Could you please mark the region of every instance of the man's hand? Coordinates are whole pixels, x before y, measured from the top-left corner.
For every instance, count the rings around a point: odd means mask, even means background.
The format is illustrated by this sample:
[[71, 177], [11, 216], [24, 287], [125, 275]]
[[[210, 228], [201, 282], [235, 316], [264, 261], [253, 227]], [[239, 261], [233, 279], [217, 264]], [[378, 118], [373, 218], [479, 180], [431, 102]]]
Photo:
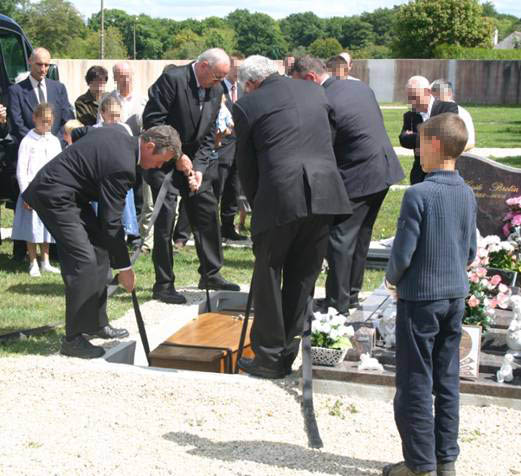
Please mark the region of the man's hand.
[[136, 283], [136, 277], [134, 272], [131, 268], [127, 270], [119, 271], [118, 276], [118, 280], [119, 284], [129, 292], [131, 292], [135, 289]]
[[183, 154], [178, 160], [177, 158], [175, 165], [177, 170], [181, 172], [186, 176], [188, 176], [192, 173], [193, 169], [192, 161], [190, 159], [186, 154]]
[[1, 104], [0, 105], [0, 124], [2, 124], [6, 122], [7, 118], [7, 111], [6, 107]]
[[196, 171], [191, 173], [191, 174], [188, 178], [188, 182], [189, 188], [191, 192], [197, 192], [199, 189], [201, 185], [202, 181], [202, 173], [198, 171]]
[[403, 133], [406, 135], [410, 135], [413, 134], [413, 131], [411, 130], [407, 130]]
[[32, 211], [32, 208], [27, 202], [23, 202], [23, 208], [30, 211], [31, 209]]
[[396, 302], [398, 300], [398, 296], [396, 286], [388, 282], [385, 278], [384, 285], [390, 296], [392, 300]]

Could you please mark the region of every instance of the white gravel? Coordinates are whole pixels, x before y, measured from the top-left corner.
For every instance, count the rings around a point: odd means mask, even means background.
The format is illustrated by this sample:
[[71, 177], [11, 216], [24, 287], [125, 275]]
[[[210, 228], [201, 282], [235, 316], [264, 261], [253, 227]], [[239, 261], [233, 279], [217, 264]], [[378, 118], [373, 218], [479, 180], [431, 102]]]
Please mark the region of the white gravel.
[[[34, 356], [4, 358], [0, 363], [0, 475], [35, 475], [167, 475], [358, 475], [381, 474], [382, 465], [401, 460], [400, 442], [393, 420], [392, 403], [362, 398], [316, 394], [315, 402], [324, 448], [320, 451], [308, 449], [298, 400], [300, 394], [296, 374], [278, 383], [241, 376], [224, 376], [186, 372], [159, 372], [125, 365], [109, 364], [102, 360], [86, 361], [53, 355], [48, 357]], [[462, 452], [458, 465], [458, 475], [521, 475], [521, 411], [494, 406], [481, 407], [463, 406], [460, 437]], [[178, 307], [150, 301], [142, 306], [151, 339], [161, 339], [161, 333], [187, 321], [190, 313]], [[128, 326], [136, 338], [133, 317], [130, 313], [114, 323]], [[202, 293], [188, 289], [193, 311]]]

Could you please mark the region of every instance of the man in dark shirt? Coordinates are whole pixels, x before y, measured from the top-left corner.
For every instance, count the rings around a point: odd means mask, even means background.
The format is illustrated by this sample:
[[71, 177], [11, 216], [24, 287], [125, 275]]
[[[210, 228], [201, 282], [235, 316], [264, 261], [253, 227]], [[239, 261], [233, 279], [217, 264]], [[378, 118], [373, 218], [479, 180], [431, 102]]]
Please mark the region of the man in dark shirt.
[[77, 119], [86, 126], [90, 126], [95, 125], [98, 121], [97, 119], [99, 104], [104, 93], [106, 84], [108, 79], [108, 74], [106, 69], [101, 66], [91, 66], [88, 71], [85, 78], [88, 86], [88, 91], [84, 94], [79, 96], [75, 102], [76, 114]]

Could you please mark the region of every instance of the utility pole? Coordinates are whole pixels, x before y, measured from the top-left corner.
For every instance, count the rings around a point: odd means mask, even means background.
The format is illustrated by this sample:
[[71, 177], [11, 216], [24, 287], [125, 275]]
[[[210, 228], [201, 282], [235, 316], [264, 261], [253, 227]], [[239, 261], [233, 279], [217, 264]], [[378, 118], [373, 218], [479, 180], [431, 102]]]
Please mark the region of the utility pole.
[[100, 39], [100, 59], [104, 60], [105, 52], [105, 41], [104, 20], [104, 0], [101, 0], [101, 18]]
[[134, 19], [133, 38], [133, 59], [136, 60], [136, 30], [137, 16], [135, 16]]

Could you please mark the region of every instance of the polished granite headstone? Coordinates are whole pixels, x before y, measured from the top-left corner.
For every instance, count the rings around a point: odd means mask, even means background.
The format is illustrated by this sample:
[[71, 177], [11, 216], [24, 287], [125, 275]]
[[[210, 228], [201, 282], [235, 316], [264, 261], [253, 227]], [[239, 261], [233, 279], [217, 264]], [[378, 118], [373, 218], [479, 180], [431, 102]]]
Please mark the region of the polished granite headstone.
[[482, 236], [493, 235], [502, 235], [501, 230], [503, 217], [508, 211], [508, 207], [505, 202], [508, 198], [521, 195], [521, 169], [512, 167], [472, 154], [462, 154], [457, 163], [457, 168], [467, 184], [474, 190], [478, 206], [477, 225]]

